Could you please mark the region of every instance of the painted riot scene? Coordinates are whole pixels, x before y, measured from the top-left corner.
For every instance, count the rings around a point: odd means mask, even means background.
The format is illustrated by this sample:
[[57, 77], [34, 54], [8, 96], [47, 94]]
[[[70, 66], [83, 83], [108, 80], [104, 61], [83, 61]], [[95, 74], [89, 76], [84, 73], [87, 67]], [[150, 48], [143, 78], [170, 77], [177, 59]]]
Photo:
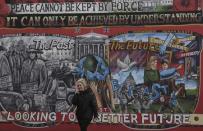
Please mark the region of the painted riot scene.
[[127, 33], [129, 34], [124, 34], [113, 37], [109, 46], [110, 51], [109, 56], [110, 65], [115, 102], [116, 110], [115, 112], [126, 113], [128, 112], [133, 113], [150, 113], [154, 112], [161, 113], [193, 113], [198, 100], [199, 82], [200, 55], [201, 47], [201, 38], [190, 34], [180, 33]]
[[38, 36], [24, 35], [3, 37], [0, 39], [1, 43], [0, 47], [1, 51], [1, 64], [0, 68], [1, 72], [0, 81], [0, 105], [2, 111], [8, 111], [47, 112], [70, 112], [75, 109], [72, 103], [72, 98], [75, 93], [75, 82], [80, 78], [85, 78], [91, 86], [91, 88], [96, 97], [98, 108], [107, 108], [111, 109], [114, 108], [113, 99], [113, 92], [111, 84], [110, 73], [107, 61], [104, 58], [104, 48], [106, 36], [94, 33], [91, 33], [82, 35], [75, 38], [55, 35], [51, 36]]
[[59, 112], [68, 110], [71, 102], [71, 97], [74, 93], [74, 89], [72, 87], [74, 81], [74, 77], [71, 72], [76, 64], [74, 60], [74, 39], [69, 37], [47, 36], [31, 36], [16, 36], [2, 37], [0, 41], [1, 41], [0, 49], [1, 51], [1, 59], [0, 93], [0, 103], [3, 109], [9, 111], [45, 111], [49, 112], [54, 111]]

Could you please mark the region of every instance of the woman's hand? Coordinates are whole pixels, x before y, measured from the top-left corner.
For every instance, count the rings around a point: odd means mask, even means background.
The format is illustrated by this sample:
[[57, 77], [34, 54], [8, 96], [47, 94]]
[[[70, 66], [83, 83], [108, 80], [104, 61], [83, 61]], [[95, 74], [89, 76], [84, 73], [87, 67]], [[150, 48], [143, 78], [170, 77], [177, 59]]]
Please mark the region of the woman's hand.
[[79, 91], [76, 85], [74, 85], [76, 95], [77, 94], [79, 94]]

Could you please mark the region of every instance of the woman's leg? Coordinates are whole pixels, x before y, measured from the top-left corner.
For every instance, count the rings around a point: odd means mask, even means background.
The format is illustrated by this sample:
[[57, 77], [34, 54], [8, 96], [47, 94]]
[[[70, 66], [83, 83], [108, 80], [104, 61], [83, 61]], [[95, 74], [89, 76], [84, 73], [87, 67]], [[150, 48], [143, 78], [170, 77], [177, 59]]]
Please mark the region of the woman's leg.
[[80, 120], [79, 122], [80, 130], [83, 131], [87, 131], [87, 127], [89, 126], [90, 122], [89, 120]]

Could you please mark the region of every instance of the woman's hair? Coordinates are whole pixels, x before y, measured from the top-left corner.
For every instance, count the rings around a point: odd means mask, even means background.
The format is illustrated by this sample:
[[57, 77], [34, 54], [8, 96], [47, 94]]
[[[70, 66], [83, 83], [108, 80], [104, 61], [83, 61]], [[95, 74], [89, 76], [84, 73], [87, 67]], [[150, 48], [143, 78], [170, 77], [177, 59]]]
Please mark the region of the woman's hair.
[[79, 83], [83, 85], [86, 90], [89, 86], [88, 87], [88, 83], [87, 80], [83, 78], [81, 78], [77, 80], [76, 83], [77, 85]]

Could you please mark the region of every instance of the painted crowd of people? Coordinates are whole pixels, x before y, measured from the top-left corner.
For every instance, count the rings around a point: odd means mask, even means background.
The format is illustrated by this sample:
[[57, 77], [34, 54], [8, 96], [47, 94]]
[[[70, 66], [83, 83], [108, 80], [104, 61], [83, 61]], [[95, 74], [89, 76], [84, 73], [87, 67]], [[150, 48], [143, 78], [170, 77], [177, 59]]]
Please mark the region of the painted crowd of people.
[[[5, 77], [12, 78], [6, 81], [12, 83], [12, 88], [6, 88], [8, 87], [1, 88], [1, 90], [8, 91], [12, 91], [25, 95], [31, 99], [32, 100], [33, 100], [34, 94], [42, 93], [44, 91], [48, 76], [47, 69], [45, 65], [45, 62], [39, 57], [43, 52], [39, 50], [26, 47], [26, 42], [25, 44], [23, 40], [19, 40], [16, 44], [12, 44], [7, 50], [4, 46], [0, 46], [1, 53], [0, 58], [0, 71], [1, 69], [0, 78], [2, 79]], [[34, 86], [37, 88], [31, 88], [33, 87], [28, 88], [27, 84], [29, 84], [34, 87]], [[34, 104], [34, 102], [31, 103]]]

